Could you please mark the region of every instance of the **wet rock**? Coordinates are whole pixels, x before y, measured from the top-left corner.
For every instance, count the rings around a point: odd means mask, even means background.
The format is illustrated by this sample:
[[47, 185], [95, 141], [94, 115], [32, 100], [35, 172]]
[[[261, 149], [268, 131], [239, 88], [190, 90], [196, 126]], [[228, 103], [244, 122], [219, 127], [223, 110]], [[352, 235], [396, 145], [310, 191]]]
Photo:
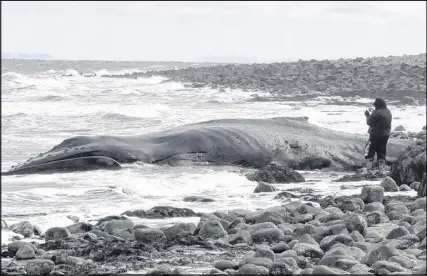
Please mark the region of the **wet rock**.
[[245, 264], [253, 264], [258, 266], [262, 266], [268, 269], [272, 266], [273, 262], [272, 260], [268, 258], [254, 257], [252, 258], [248, 258], [244, 260]]
[[153, 219], [157, 218], [161, 218], [184, 217], [194, 217], [201, 216], [190, 209], [186, 208], [179, 208], [168, 206], [157, 206], [147, 210], [143, 210], [127, 211], [123, 213], [123, 215], [130, 216], [135, 216], [141, 218], [149, 218]]
[[398, 263], [399, 264], [404, 268], [408, 269], [412, 269], [416, 264], [416, 261], [405, 256], [401, 255], [397, 256], [394, 256], [387, 260], [390, 262]]
[[226, 260], [220, 260], [216, 262], [214, 266], [215, 268], [221, 270], [221, 271], [225, 271], [227, 269], [238, 269], [239, 267], [239, 263], [237, 262]]
[[66, 227], [66, 229], [68, 229], [71, 235], [72, 234], [85, 233], [95, 229], [94, 225], [87, 223], [83, 222], [80, 222], [73, 224]]
[[380, 211], [373, 211], [375, 212], [366, 213], [366, 219], [369, 227], [374, 225], [382, 223], [390, 221], [389, 220], [389, 218], [384, 214]]
[[259, 193], [270, 192], [274, 192], [278, 190], [272, 185], [268, 183], [261, 182], [260, 181], [254, 191], [254, 193]]
[[411, 191], [412, 190], [408, 185], [404, 184], [403, 184], [399, 187], [399, 191]]
[[370, 251], [365, 257], [362, 262], [363, 263], [369, 266], [372, 266], [375, 262], [380, 261], [385, 261], [394, 256], [398, 256], [400, 255], [398, 251], [394, 248], [387, 245], [382, 245], [377, 248]]
[[245, 264], [239, 268], [237, 272], [237, 274], [242, 275], [269, 275], [269, 269], [265, 268], [267, 267], [251, 264]]
[[325, 237], [321, 240], [320, 244], [320, 248], [325, 252], [329, 250], [333, 245], [337, 243], [341, 243], [348, 246], [352, 245], [354, 241], [353, 240], [349, 235], [341, 234], [337, 235], [334, 235]]
[[395, 131], [406, 131], [406, 129], [401, 125], [397, 126], [394, 130]]
[[78, 223], [79, 221], [79, 217], [72, 215], [67, 215], [67, 218], [74, 222], [74, 223]]
[[281, 253], [290, 249], [290, 248], [286, 243], [282, 242], [281, 242], [277, 244], [276, 244], [271, 247], [271, 250], [275, 253]]
[[263, 246], [265, 247], [260, 247], [255, 249], [255, 253], [254, 257], [257, 258], [267, 258], [273, 261], [273, 262], [275, 261], [275, 257], [274, 252], [267, 246]]
[[212, 239], [217, 239], [228, 236], [227, 232], [224, 229], [221, 223], [217, 221], [208, 221], [202, 225], [198, 235], [203, 239], [211, 238]]
[[390, 176], [396, 181], [397, 185], [399, 185], [407, 183], [411, 183], [415, 181], [419, 181], [421, 182], [423, 175], [426, 171], [426, 143], [416, 144], [416, 143], [408, 147], [407, 151], [400, 156], [397, 161], [392, 164], [390, 171]]
[[9, 230], [22, 235], [25, 237], [31, 237], [33, 233], [33, 226], [30, 222], [26, 221], [21, 222], [10, 225]]
[[288, 223], [290, 220], [290, 219], [289, 215], [285, 214], [281, 215], [278, 213], [274, 212], [270, 212], [266, 211], [268, 212], [263, 213], [256, 219], [255, 224], [257, 224], [267, 222], [271, 222], [277, 225], [285, 222], [285, 218]]
[[298, 265], [295, 259], [293, 258], [287, 257], [289, 258], [283, 258], [280, 263], [277, 262], [272, 264], [270, 268], [270, 275], [291, 275], [299, 269]]
[[254, 242], [258, 243], [265, 242], [279, 242], [281, 237], [285, 236], [284, 235], [283, 231], [278, 228], [266, 228], [258, 230], [252, 234], [252, 238]]
[[256, 172], [247, 175], [247, 178], [252, 181], [260, 182], [275, 183], [284, 183], [303, 182], [305, 181], [304, 177], [299, 173], [290, 168], [274, 164], [270, 164], [261, 169]]
[[379, 202], [371, 202], [373, 203], [366, 204], [363, 210], [363, 212], [372, 212], [376, 211], [383, 212], [385, 208], [383, 204]]
[[52, 227], [48, 229], [47, 229], [45, 233], [45, 241], [53, 240], [56, 241], [64, 240], [64, 239], [69, 237], [70, 236], [70, 232], [67, 228], [61, 227]]
[[349, 274], [348, 272], [335, 268], [328, 267], [323, 265], [318, 265], [314, 267], [312, 273], [314, 275], [324, 274], [331, 275], [338, 275]]
[[386, 178], [381, 181], [380, 185], [383, 187], [384, 187], [385, 192], [395, 192], [399, 191], [399, 189], [396, 183], [391, 177], [387, 176]]
[[349, 215], [344, 218], [344, 223], [346, 226], [349, 232], [351, 232], [355, 230], [362, 234], [364, 234], [366, 230], [367, 226], [367, 224], [366, 220], [362, 215], [356, 214], [355, 215], [354, 213]]
[[383, 200], [384, 194], [384, 187], [380, 186], [376, 186], [372, 185], [373, 186], [364, 186], [362, 189], [362, 191], [360, 197], [365, 203], [366, 204], [374, 202], [380, 202], [380, 204]]
[[164, 229], [163, 230], [163, 231], [166, 236], [168, 240], [172, 240], [176, 238], [189, 235], [193, 235], [196, 229], [196, 225], [193, 223], [179, 223]]
[[29, 247], [34, 251], [38, 250], [37, 249], [35, 245], [31, 243], [22, 241], [14, 241], [10, 243], [9, 243], [7, 247], [9, 252], [11, 252], [14, 256], [16, 253], [20, 248], [28, 246]]
[[22, 245], [18, 250], [15, 255], [15, 258], [18, 260], [26, 260], [35, 258], [35, 253], [31, 246], [26, 245]]
[[299, 243], [305, 243], [312, 244], [318, 246], [319, 246], [319, 243], [316, 242], [312, 237], [312, 236], [306, 233], [307, 234], [304, 234], [298, 238], [297, 239]]
[[317, 258], [321, 258], [324, 254], [320, 247], [312, 244], [302, 243], [296, 243], [292, 248], [298, 255], [306, 257]]
[[28, 262], [25, 266], [25, 270], [28, 275], [49, 275], [50, 273], [53, 269], [55, 265], [53, 261], [45, 259], [36, 259]]
[[352, 238], [354, 242], [365, 242], [364, 237], [356, 230], [355, 230], [350, 233], [350, 237]]
[[135, 240], [140, 241], [144, 243], [150, 244], [153, 243], [163, 243], [166, 241], [166, 237], [164, 233], [164, 232], [159, 229], [149, 228], [145, 228], [143, 229], [139, 229], [135, 230]]
[[229, 243], [234, 245], [240, 243], [252, 244], [252, 237], [249, 231], [243, 230], [239, 230], [236, 234], [232, 235], [229, 240]]
[[388, 239], [396, 239], [400, 237], [404, 236], [410, 233], [409, 230], [402, 226], [399, 226], [395, 228], [385, 237]]
[[409, 187], [414, 190], [417, 191], [418, 191], [421, 183], [417, 181], [415, 181], [411, 183]]
[[364, 237], [365, 241], [371, 243], [377, 243], [381, 242], [385, 240], [385, 237], [377, 231], [375, 229], [369, 228], [368, 228]]
[[264, 223], [259, 223], [249, 226], [246, 230], [253, 234], [257, 231], [263, 229], [273, 228], [277, 228], [277, 227], [274, 223], [270, 222], [262, 222]]
[[374, 275], [373, 270], [369, 267], [364, 264], [355, 264], [355, 265], [348, 269], [347, 272], [349, 272], [351, 274], [368, 275]]
[[377, 272], [381, 271], [381, 269], [385, 269], [391, 273], [398, 272], [411, 273], [411, 271], [402, 267], [399, 263], [392, 262], [386, 261], [377, 261], [372, 265], [372, 269]]
[[214, 199], [198, 196], [186, 196], [188, 197], [184, 197], [183, 201], [186, 202], [214, 202]]
[[110, 234], [111, 234], [115, 231], [122, 230], [132, 230], [132, 232], [134, 228], [134, 224], [131, 220], [127, 219], [125, 220], [112, 220], [105, 222], [105, 224], [100, 227], [102, 230]]

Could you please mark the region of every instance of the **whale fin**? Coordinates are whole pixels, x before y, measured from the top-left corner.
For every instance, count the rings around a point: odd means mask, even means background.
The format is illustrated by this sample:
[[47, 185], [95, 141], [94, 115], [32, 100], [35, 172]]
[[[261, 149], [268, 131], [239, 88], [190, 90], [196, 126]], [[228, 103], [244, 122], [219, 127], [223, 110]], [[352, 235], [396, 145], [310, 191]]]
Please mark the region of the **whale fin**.
[[36, 165], [24, 166], [18, 167], [11, 170], [7, 172], [2, 172], [2, 175], [13, 175], [33, 173], [48, 173], [63, 172], [84, 171], [101, 169], [116, 170], [122, 169], [121, 168], [120, 164], [115, 160], [111, 158], [103, 156], [89, 156], [85, 157], [81, 157], [66, 159], [58, 160]]

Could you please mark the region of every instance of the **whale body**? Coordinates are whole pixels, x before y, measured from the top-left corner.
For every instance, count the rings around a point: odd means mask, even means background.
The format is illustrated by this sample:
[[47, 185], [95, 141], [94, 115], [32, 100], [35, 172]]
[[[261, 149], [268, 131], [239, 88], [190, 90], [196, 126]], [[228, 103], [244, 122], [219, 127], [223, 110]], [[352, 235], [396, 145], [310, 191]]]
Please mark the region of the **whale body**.
[[[367, 136], [335, 131], [310, 124], [307, 117], [279, 117], [267, 119], [221, 119], [180, 126], [167, 130], [140, 135], [130, 136], [78, 136], [67, 139], [47, 152], [30, 159], [23, 164], [15, 167], [1, 175], [62, 172], [104, 169], [121, 169], [120, 164], [139, 162], [155, 164], [185, 164], [195, 162], [207, 163], [217, 165], [238, 165], [250, 167], [260, 167], [274, 162], [294, 167], [314, 158], [326, 160], [329, 167], [341, 169], [353, 169], [364, 165], [364, 151], [367, 141]], [[390, 139], [387, 148], [387, 162], [394, 162], [412, 142], [407, 140]]]

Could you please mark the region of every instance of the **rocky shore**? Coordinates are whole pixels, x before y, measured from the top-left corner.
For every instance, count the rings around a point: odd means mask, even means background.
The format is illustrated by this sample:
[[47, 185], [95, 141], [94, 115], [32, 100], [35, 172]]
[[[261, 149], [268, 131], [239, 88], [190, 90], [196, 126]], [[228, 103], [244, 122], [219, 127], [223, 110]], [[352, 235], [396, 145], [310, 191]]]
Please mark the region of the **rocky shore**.
[[[364, 186], [359, 196], [326, 197], [313, 203], [304, 202], [297, 198], [283, 200], [280, 206], [254, 211], [244, 209], [200, 214], [187, 209], [159, 206], [150, 210], [125, 212], [129, 216], [112, 216], [101, 219], [95, 224], [78, 221], [66, 227], [51, 227], [41, 234], [38, 227], [26, 221], [8, 226], [1, 222], [3, 227], [24, 237], [31, 237], [45, 240], [37, 242], [14, 241], [2, 248], [1, 271], [3, 275], [27, 274], [36, 275], [54, 275], [118, 273], [135, 272], [153, 274], [182, 274], [194, 272], [209, 274], [255, 274], [262, 275], [321, 274], [386, 274], [391, 273], [426, 274], [426, 197], [386, 197], [382, 185]], [[132, 216], [155, 218], [195, 216], [200, 215], [199, 224], [180, 223], [161, 229], [134, 224]]]
[[165, 76], [170, 81], [175, 81], [187, 83], [192, 87], [201, 87], [206, 86], [221, 90], [226, 88], [239, 89], [246, 91], [257, 91], [270, 92], [273, 97], [265, 98], [259, 97], [255, 99], [260, 101], [267, 100], [302, 100], [322, 96], [359, 97], [370, 98], [383, 97], [390, 101], [394, 100], [404, 104], [422, 105], [426, 103], [426, 54], [413, 55], [332, 60], [316, 60], [262, 64], [233, 64], [195, 68], [191, 67], [177, 70], [152, 71], [122, 75], [110, 75], [104, 77], [128, 78], [149, 77], [155, 75]]

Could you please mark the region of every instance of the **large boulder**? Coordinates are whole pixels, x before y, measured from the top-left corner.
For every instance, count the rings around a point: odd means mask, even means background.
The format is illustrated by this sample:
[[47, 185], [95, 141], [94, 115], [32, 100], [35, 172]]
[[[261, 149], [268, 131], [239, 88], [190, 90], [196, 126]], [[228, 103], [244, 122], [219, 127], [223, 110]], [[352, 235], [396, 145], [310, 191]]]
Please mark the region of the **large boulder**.
[[254, 191], [254, 193], [270, 192], [274, 192], [278, 190], [277, 189], [269, 183], [259, 182], [257, 186]]
[[362, 189], [360, 197], [366, 204], [374, 202], [379, 202], [381, 203], [383, 201], [384, 193], [385, 192], [384, 187], [377, 185], [372, 185], [370, 186], [364, 186]]
[[395, 181], [390, 177], [387, 176], [386, 178], [381, 181], [380, 185], [383, 187], [384, 187], [385, 192], [395, 192], [399, 191], [399, 187], [397, 186]]
[[248, 175], [247, 174], [247, 178], [252, 181], [272, 183], [284, 183], [303, 182], [305, 181], [304, 177], [299, 173], [288, 167], [281, 166], [274, 164], [270, 164], [255, 172]]
[[33, 226], [30, 222], [26, 221], [23, 221], [18, 223], [12, 224], [9, 228], [9, 230], [22, 235], [25, 237], [30, 237], [33, 233]]
[[421, 181], [423, 175], [426, 171], [426, 146], [425, 142], [423, 143], [417, 143], [408, 147], [407, 151], [400, 156], [397, 161], [392, 164], [390, 172], [390, 176], [395, 180], [397, 185], [406, 184], [411, 183], [415, 181]]

